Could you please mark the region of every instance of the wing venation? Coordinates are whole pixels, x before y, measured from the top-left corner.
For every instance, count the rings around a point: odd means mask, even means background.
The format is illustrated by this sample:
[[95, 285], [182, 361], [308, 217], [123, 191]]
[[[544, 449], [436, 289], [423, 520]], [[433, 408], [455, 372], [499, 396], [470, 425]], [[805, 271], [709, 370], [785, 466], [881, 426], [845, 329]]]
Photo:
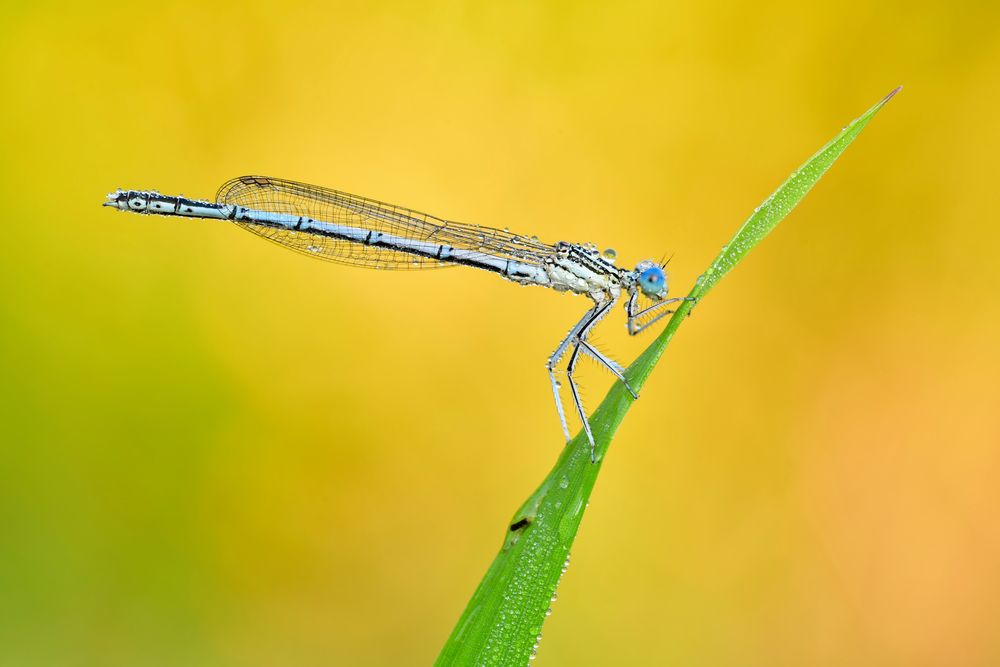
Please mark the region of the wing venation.
[[[331, 189], [264, 176], [244, 176], [227, 181], [217, 193], [216, 202], [258, 210], [303, 216], [330, 223], [367, 229], [404, 238], [430, 241], [535, 265], [557, 252], [555, 247], [508, 231], [444, 220], [428, 214]], [[260, 236], [293, 250], [332, 262], [372, 268], [392, 269], [442, 268], [453, 264], [378, 246], [371, 246], [303, 231], [296, 231], [238, 220], [237, 224]]]

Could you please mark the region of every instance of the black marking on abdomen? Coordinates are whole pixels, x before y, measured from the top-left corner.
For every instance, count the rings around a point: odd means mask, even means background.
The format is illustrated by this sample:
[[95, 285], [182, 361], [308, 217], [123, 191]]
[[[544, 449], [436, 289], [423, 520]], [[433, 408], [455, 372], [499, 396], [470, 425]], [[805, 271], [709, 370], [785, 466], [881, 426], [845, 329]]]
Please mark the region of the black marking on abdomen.
[[503, 268], [495, 265], [478, 261], [475, 259], [462, 257], [450, 256], [447, 260], [448, 262], [463, 265], [470, 266], [494, 272], [503, 275]]
[[[382, 232], [369, 230], [366, 236], [362, 239], [345, 231], [338, 233], [334, 230], [315, 227], [311, 227], [305, 232], [320, 237], [331, 238], [371, 246], [377, 246], [384, 247], [392, 251], [433, 260], [446, 261], [450, 263], [471, 266], [504, 275], [505, 267], [494, 262], [487, 262], [493, 257], [478, 255], [468, 256], [449, 254], [444, 257], [441, 256], [446, 248], [454, 250], [452, 246], [440, 245], [435, 249], [431, 248], [425, 250], [399, 245], [395, 245], [391, 239], [387, 240]], [[289, 225], [263, 219], [251, 219], [247, 209], [243, 209], [243, 219], [247, 220], [249, 224], [276, 229], [290, 229]], [[532, 274], [520, 274], [530, 278]], [[297, 224], [292, 228], [298, 228]]]

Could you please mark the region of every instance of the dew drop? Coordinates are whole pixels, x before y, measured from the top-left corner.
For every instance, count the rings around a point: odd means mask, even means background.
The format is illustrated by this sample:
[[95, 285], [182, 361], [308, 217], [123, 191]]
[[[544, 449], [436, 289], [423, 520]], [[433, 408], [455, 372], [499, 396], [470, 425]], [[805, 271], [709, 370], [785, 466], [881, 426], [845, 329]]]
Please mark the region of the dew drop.
[[569, 480], [566, 476], [562, 477], [559, 483], [559, 486], [562, 490], [568, 488], [569, 484]]
[[616, 251], [612, 248], [608, 248], [603, 251], [603, 257], [609, 261], [613, 261], [616, 259], [617, 255]]
[[307, 248], [308, 251], [312, 253], [316, 253], [320, 252], [321, 248], [318, 246], [313, 245], [309, 245]]
[[546, 616], [550, 616], [553, 612], [553, 610], [550, 606], [546, 611], [545, 614]]

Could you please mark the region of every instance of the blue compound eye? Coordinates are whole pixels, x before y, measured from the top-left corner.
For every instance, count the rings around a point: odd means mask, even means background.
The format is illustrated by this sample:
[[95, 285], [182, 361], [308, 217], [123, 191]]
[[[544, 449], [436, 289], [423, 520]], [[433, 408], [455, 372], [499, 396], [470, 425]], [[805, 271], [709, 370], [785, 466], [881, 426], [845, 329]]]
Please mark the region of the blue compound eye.
[[662, 297], [666, 292], [666, 280], [664, 272], [662, 268], [658, 266], [654, 266], [644, 270], [639, 277], [639, 287], [646, 296], [655, 298]]

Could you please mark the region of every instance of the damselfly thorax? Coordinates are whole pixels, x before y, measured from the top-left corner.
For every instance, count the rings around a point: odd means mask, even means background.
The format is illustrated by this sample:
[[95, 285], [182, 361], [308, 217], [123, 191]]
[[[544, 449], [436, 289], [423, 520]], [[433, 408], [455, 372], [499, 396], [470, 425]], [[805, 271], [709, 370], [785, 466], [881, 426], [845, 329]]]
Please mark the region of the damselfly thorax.
[[[682, 299], [666, 298], [668, 287], [663, 265], [651, 260], [641, 262], [632, 270], [615, 265], [613, 251], [600, 252], [595, 245], [560, 242], [552, 245], [510, 231], [449, 221], [409, 209], [321, 187], [261, 176], [244, 176], [226, 182], [218, 191], [215, 202], [163, 195], [155, 191], [122, 190], [109, 194], [105, 206], [138, 213], [228, 220], [256, 234], [290, 249], [332, 262], [370, 268], [406, 270], [464, 265], [493, 272], [508, 280], [588, 296], [594, 304], [572, 328], [546, 363], [562, 429], [568, 443], [571, 437], [562, 403], [557, 375], [561, 362], [566, 359], [566, 377], [575, 409], [591, 447], [592, 459], [596, 451], [593, 435], [573, 376], [581, 355], [590, 356], [619, 379], [637, 399], [624, 376], [624, 369], [587, 341], [593, 328], [624, 295], [628, 331], [633, 336], [671, 312], [663, 307]], [[642, 298], [651, 303], [639, 305]]]

